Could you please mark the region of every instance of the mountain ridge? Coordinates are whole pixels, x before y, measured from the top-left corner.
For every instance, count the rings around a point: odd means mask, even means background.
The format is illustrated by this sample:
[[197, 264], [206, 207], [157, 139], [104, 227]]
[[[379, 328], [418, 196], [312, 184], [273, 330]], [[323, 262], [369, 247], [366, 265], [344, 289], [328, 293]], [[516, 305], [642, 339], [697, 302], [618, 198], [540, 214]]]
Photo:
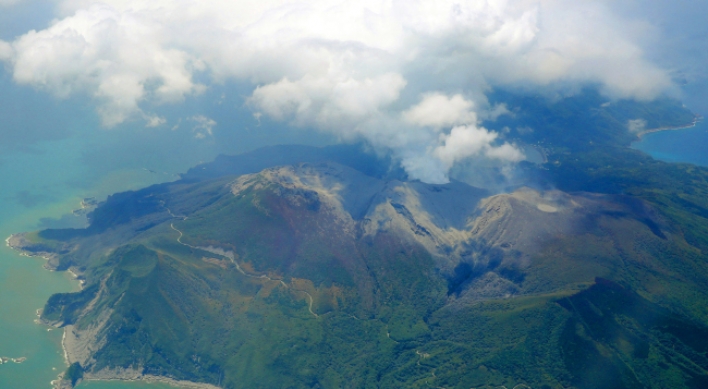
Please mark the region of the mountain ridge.
[[[211, 270], [229, 271], [235, 267], [250, 280], [261, 284], [259, 294], [288, 293], [318, 320], [320, 316], [337, 312], [359, 318], [374, 319], [391, 304], [398, 305], [404, 299], [394, 290], [383, 292], [392, 279], [369, 269], [373, 265], [365, 247], [383, 251], [393, 237], [396, 247], [417, 247], [429, 258], [413, 268], [426, 270], [421, 275], [428, 285], [438, 285], [436, 294], [422, 298], [436, 310], [452, 307], [464, 310], [481, 302], [542, 295], [575, 288], [582, 290], [594, 282], [585, 275], [548, 286], [548, 275], [526, 271], [533, 265], [538, 251], [560, 235], [582, 236], [596, 227], [587, 218], [601, 218], [607, 223], [617, 220], [643, 230], [642, 239], [667, 240], [672, 235], [660, 227], [665, 224], [647, 204], [621, 196], [577, 193], [569, 194], [557, 191], [541, 192], [524, 187], [512, 193], [493, 195], [465, 184], [429, 185], [417, 182], [383, 181], [331, 162], [268, 168], [258, 173], [209, 182], [210, 194], [221, 193], [191, 214], [180, 206], [180, 198], [163, 197], [160, 215], [145, 214], [136, 224], [135, 243], [109, 250], [108, 258], [118, 258], [117, 269], [130, 273], [128, 285], [112, 272], [102, 273], [95, 270], [82, 273], [89, 286], [81, 292], [87, 298], [64, 301], [51, 300], [41, 317], [50, 324], [66, 327], [65, 346], [70, 363], [78, 362], [87, 378], [111, 376], [109, 366], [98, 368], [104, 347], [112, 343], [106, 334], [112, 331], [112, 318], [124, 303], [123, 296], [159, 283], [155, 271], [167, 265], [164, 271], [172, 272], [179, 269], [167, 264], [181, 261], [175, 253], [174, 241], [191, 251]], [[399, 329], [386, 331], [388, 340], [408, 343], [428, 331], [423, 323], [414, 321]], [[455, 204], [449, 204], [450, 191], [456, 199], [467, 198], [469, 212], [455, 215], [458, 220], [446, 220], [443, 215], [454, 213], [448, 207], [461, 211]], [[239, 219], [248, 218], [247, 235], [216, 216]], [[160, 228], [164, 231], [146, 240], [141, 235]], [[70, 249], [63, 257], [76, 261], [79, 253]], [[272, 235], [273, 231], [286, 231], [277, 226], [289, 226], [287, 235]], [[149, 372], [149, 367], [128, 365], [135, 369]], [[116, 291], [106, 285], [116, 284], [125, 284]], [[525, 279], [530, 276], [542, 278], [532, 283]], [[66, 313], [72, 305], [75, 314]], [[265, 246], [271, 254], [263, 254]]]
[[[84, 230], [48, 230], [16, 236], [9, 243], [30, 255], [53, 253], [47, 265], [76, 272], [86, 283], [81, 293], [52, 295], [42, 315], [43, 322], [64, 328], [74, 345], [65, 345], [72, 366], [64, 377], [105, 378], [121, 370], [144, 377], [160, 376], [226, 387], [431, 387], [526, 386], [536, 388], [700, 388], [708, 375], [704, 346], [684, 334], [706, 332], [708, 271], [703, 241], [706, 230], [701, 193], [708, 193], [705, 169], [659, 162], [623, 147], [572, 142], [546, 146], [549, 160], [539, 165], [522, 164], [519, 168], [543, 179], [534, 188], [517, 185], [509, 192], [495, 193], [454, 180], [442, 186], [408, 180], [385, 159], [335, 148], [317, 152], [308, 160], [270, 167], [254, 153], [244, 157], [230, 157], [191, 170], [182, 180], [110, 197], [91, 214], [91, 226]], [[591, 111], [604, 126], [579, 129], [587, 141], [607, 131], [626, 131], [619, 116]], [[655, 116], [685, 117], [670, 104]], [[289, 161], [285, 145], [262, 154], [279, 154], [278, 162]], [[560, 131], [564, 123], [548, 122], [548, 134]], [[312, 149], [295, 147], [292, 160]], [[560, 106], [581, 106], [587, 102], [561, 101]], [[679, 184], [684, 177], [691, 177], [691, 188]], [[251, 162], [230, 171], [244, 159]], [[542, 138], [541, 131], [525, 135]]]

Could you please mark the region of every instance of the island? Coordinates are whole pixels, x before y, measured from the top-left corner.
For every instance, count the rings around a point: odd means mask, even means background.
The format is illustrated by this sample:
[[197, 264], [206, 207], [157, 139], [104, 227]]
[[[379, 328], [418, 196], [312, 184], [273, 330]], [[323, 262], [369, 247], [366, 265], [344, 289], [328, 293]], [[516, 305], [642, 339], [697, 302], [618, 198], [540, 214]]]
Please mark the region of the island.
[[110, 196], [88, 214], [90, 225], [83, 229], [51, 229], [12, 235], [6, 243], [26, 255], [43, 256], [51, 270], [70, 270], [85, 283], [81, 291], [53, 295], [39, 314], [42, 324], [62, 329], [67, 369], [54, 384], [58, 388], [72, 387], [82, 380], [147, 380], [197, 388], [429, 388], [505, 387], [510, 388], [708, 388], [708, 168], [658, 161], [628, 146], [638, 137], [626, 124], [640, 117], [650, 129], [690, 124], [696, 116], [670, 98], [647, 102], [620, 101], [610, 104], [594, 89], [576, 95], [556, 100], [499, 91], [489, 96], [513, 107], [515, 112], [484, 125], [508, 129], [505, 140], [543, 150], [544, 158], [516, 165], [512, 182], [502, 167], [488, 167], [487, 176], [508, 184], [502, 188], [473, 186], [466, 175], [452, 176], [448, 184], [429, 184], [409, 179], [394, 159], [354, 145], [321, 147], [275, 146], [236, 156], [223, 156], [185, 172], [179, 180]]

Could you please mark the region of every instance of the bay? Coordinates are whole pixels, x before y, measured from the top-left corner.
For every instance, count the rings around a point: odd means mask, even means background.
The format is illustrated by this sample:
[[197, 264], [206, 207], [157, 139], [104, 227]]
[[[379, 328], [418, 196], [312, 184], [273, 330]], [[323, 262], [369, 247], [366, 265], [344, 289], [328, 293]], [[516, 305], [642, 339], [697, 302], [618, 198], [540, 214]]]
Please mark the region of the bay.
[[632, 147], [646, 153], [659, 160], [670, 162], [676, 162], [691, 163], [697, 165], [708, 167], [708, 122], [701, 120], [694, 127], [676, 130], [670, 130], [662, 131], [646, 134], [638, 141], [633, 143]]
[[[86, 153], [98, 143], [104, 143], [117, 135], [111, 132], [95, 131], [59, 140], [39, 142], [29, 148], [3, 153], [0, 160], [0, 235], [3, 239], [13, 233], [51, 227], [79, 227], [85, 225], [85, 218], [72, 216], [72, 210], [79, 208], [80, 200], [86, 197], [95, 197], [100, 200], [113, 193], [138, 188], [175, 179], [178, 173], [199, 162], [201, 158], [214, 156], [215, 152], [183, 157], [176, 164], [174, 160], [163, 163], [147, 160], [149, 156], [132, 155], [131, 164], [119, 163], [109, 167], [86, 163]], [[41, 308], [52, 294], [79, 290], [78, 284], [68, 272], [53, 272], [43, 269], [44, 259], [24, 257], [3, 245], [0, 249], [0, 356], [27, 359], [21, 363], [8, 363], [0, 365], [0, 389], [50, 388], [50, 381], [66, 368], [61, 347], [62, 330], [54, 329], [35, 323], [37, 309]], [[94, 389], [162, 389], [168, 386], [158, 384], [115, 382], [91, 382], [78, 386]], [[149, 162], [148, 169], [140, 165]]]

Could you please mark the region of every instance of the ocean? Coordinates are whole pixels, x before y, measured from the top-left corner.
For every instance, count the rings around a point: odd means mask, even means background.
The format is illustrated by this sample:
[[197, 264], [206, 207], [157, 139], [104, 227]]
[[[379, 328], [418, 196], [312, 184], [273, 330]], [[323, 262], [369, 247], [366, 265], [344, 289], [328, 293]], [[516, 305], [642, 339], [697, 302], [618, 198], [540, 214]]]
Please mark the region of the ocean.
[[671, 162], [677, 162], [690, 163], [702, 166], [708, 166], [708, 123], [705, 119], [698, 122], [695, 127], [685, 129], [664, 131], [646, 134], [641, 140], [632, 144], [633, 148], [640, 150], [650, 155], [656, 159]]
[[[111, 194], [177, 179], [179, 174], [204, 161], [211, 161], [219, 154], [235, 154], [274, 144], [294, 144], [324, 145], [334, 143], [330, 137], [291, 130], [279, 123], [256, 119], [243, 103], [243, 94], [229, 84], [211, 88], [202, 95], [179, 106], [164, 105], [151, 108], [168, 120], [158, 128], [146, 128], [144, 122], [136, 119], [110, 129], [102, 128], [90, 98], [57, 99], [44, 92], [13, 83], [11, 76], [0, 70], [0, 236], [4, 239], [13, 233], [51, 228], [85, 226], [85, 219], [71, 215], [83, 198], [94, 197], [100, 201]], [[79, 290], [78, 283], [66, 272], [51, 272], [43, 269], [44, 259], [23, 257], [3, 245], [0, 249], [0, 357], [27, 358], [21, 363], [0, 364], [0, 389], [50, 388], [50, 382], [66, 369], [61, 348], [62, 330], [50, 330], [45, 326], [34, 323], [37, 309], [41, 308], [52, 294]], [[82, 389], [160, 389], [169, 387], [161, 384], [110, 382], [85, 382], [78, 386]], [[202, 138], [195, 138], [196, 118], [203, 115], [215, 121], [212, 134]]]
[[[146, 156], [133, 155], [132, 164], [120, 163], [109, 169], [104, 165], [86, 162], [95, 146], [117, 136], [114, 132], [100, 130], [58, 140], [39, 142], [28, 148], [3, 153], [0, 159], [0, 235], [4, 238], [13, 233], [52, 227], [79, 227], [85, 225], [85, 218], [72, 215], [72, 210], [79, 208], [82, 198], [93, 197], [102, 200], [109, 194], [176, 179], [177, 175], [209, 155], [184, 156], [177, 164], [169, 160], [162, 165]], [[21, 363], [10, 362], [0, 365], [0, 389], [50, 388], [50, 381], [66, 368], [61, 349], [62, 330], [50, 329], [46, 326], [35, 323], [37, 309], [41, 308], [53, 293], [77, 291], [80, 287], [68, 272], [52, 272], [43, 269], [44, 259], [24, 257], [3, 245], [0, 249], [0, 357], [27, 358]], [[108, 382], [81, 383], [80, 388], [103, 389], [160, 389], [169, 387], [161, 384]], [[141, 167], [141, 162], [149, 165]]]
[[[248, 145], [231, 140], [235, 146], [230, 150], [217, 142], [198, 146], [187, 129], [180, 135], [168, 129], [159, 131], [141, 128], [114, 130], [91, 129], [78, 130], [3, 152], [0, 159], [0, 236], [6, 237], [13, 233], [52, 227], [78, 227], [85, 224], [85, 219], [71, 215], [73, 210], [79, 208], [80, 200], [89, 196], [101, 200], [110, 194], [176, 179], [178, 174], [203, 161], [211, 160], [220, 152], [234, 153], [269, 143], [261, 139], [268, 131], [245, 133], [253, 138]], [[61, 349], [61, 330], [52, 330], [35, 322], [37, 309], [41, 308], [52, 294], [78, 290], [78, 284], [67, 272], [51, 272], [43, 269], [44, 259], [23, 257], [3, 245], [0, 249], [0, 357], [27, 358], [23, 363], [8, 363], [0, 365], [0, 389], [50, 388], [50, 381], [66, 368]], [[708, 166], [708, 124], [704, 120], [694, 128], [648, 134], [632, 146], [659, 159], [675, 162], [686, 162]], [[161, 389], [169, 387], [162, 384], [116, 382], [83, 382], [79, 389]], [[300, 136], [295, 132], [290, 139], [278, 138], [270, 143], [291, 143]], [[76, 126], [90, 126], [96, 123], [77, 123]], [[220, 123], [227, 123], [227, 118], [217, 118]]]

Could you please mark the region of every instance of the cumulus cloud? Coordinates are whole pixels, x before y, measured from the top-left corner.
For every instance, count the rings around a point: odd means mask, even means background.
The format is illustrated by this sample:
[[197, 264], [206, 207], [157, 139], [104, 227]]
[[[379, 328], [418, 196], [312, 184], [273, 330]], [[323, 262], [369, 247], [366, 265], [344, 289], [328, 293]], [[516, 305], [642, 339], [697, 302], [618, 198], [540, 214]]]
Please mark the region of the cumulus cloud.
[[201, 87], [192, 81], [193, 72], [199, 69], [199, 62], [185, 52], [171, 48], [163, 27], [154, 20], [144, 17], [137, 13], [120, 12], [114, 8], [104, 5], [93, 5], [85, 9], [80, 9], [72, 16], [58, 21], [45, 30], [28, 32], [12, 43], [13, 55], [10, 59], [14, 70], [13, 75], [17, 83], [29, 84], [45, 89], [63, 98], [78, 91], [90, 93], [99, 103], [98, 110], [105, 125], [112, 126], [140, 113], [139, 103], [147, 98], [160, 102], [174, 102], [182, 100], [185, 95], [198, 92]]
[[[43, 88], [61, 97], [81, 92], [94, 97], [105, 126], [112, 126], [132, 118], [146, 118], [148, 126], [161, 122], [143, 107], [178, 102], [205, 89], [204, 83], [232, 80], [253, 85], [247, 103], [257, 117], [264, 115], [288, 124], [333, 133], [344, 139], [363, 139], [393, 152], [413, 177], [433, 182], [446, 182], [449, 166], [472, 155], [514, 162], [524, 157], [512, 144], [502, 142], [501, 135], [483, 128], [480, 122], [509, 112], [504, 105], [490, 107], [484, 95], [493, 86], [557, 87], [589, 83], [599, 85], [608, 96], [649, 99], [672, 86], [668, 74], [645, 59], [632, 21], [617, 17], [602, 1], [520, 0], [489, 1], [485, 0], [364, 0], [356, 2], [321, 0], [290, 0], [211, 2], [105, 0], [99, 4], [91, 0], [65, 0], [59, 3], [60, 16], [44, 30], [29, 32], [10, 43], [0, 43], [0, 59], [8, 63], [17, 82]], [[196, 136], [207, 137], [214, 125], [192, 118], [197, 124]]]
[[356, 79], [345, 74], [337, 74], [331, 77], [315, 77], [307, 75], [295, 82], [286, 79], [256, 88], [249, 102], [267, 114], [277, 119], [289, 118], [297, 124], [317, 124], [325, 128], [353, 122], [361, 122], [375, 114], [383, 107], [397, 100], [402, 89], [407, 84], [400, 74], [389, 73], [373, 78]]
[[425, 96], [421, 102], [403, 113], [404, 120], [409, 123], [421, 126], [429, 126], [439, 128], [450, 126], [456, 124], [473, 122], [477, 121], [476, 113], [472, 111], [473, 103], [459, 94], [449, 97], [439, 93], [433, 93]]
[[472, 156], [483, 155], [492, 158], [514, 162], [517, 162], [524, 159], [523, 153], [515, 147], [507, 143], [505, 143], [497, 147], [491, 146], [498, 136], [496, 132], [491, 132], [483, 128], [479, 128], [472, 125], [466, 125], [453, 127], [450, 133], [441, 136], [441, 144], [435, 148], [434, 153], [443, 163], [448, 170], [455, 162]]

